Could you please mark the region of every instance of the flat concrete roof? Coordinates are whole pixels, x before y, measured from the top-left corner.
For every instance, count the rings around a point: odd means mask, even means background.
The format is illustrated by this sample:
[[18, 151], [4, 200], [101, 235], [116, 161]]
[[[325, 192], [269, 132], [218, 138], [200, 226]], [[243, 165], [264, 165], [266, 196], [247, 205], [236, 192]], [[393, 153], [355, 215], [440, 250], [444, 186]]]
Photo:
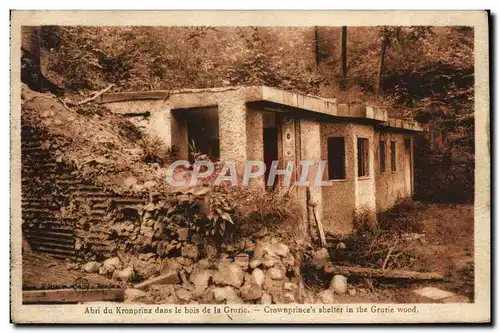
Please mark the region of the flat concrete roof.
[[340, 104], [333, 98], [325, 98], [303, 94], [266, 86], [231, 86], [228, 87], [193, 89], [146, 91], [111, 93], [103, 93], [96, 101], [100, 103], [107, 103], [137, 100], [165, 100], [174, 109], [197, 108], [217, 105], [220, 97], [235, 93], [247, 103], [252, 102], [268, 102], [317, 113], [334, 117], [367, 119], [374, 121], [382, 126], [411, 131], [423, 131], [418, 122], [399, 119], [389, 118], [387, 111], [367, 104]]

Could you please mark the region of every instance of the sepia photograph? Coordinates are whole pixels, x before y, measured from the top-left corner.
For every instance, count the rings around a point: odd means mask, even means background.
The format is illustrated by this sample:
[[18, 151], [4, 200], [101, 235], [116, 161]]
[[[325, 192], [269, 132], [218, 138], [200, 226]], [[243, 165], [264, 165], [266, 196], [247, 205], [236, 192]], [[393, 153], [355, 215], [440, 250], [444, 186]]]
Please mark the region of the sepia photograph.
[[[31, 16], [14, 11], [12, 41], [13, 85], [12, 142], [12, 207], [20, 210], [11, 214], [11, 268], [17, 282], [11, 281], [11, 297], [20, 299], [12, 308], [14, 322], [102, 322], [106, 321], [143, 322], [391, 322], [412, 322], [443, 307], [443, 317], [428, 316], [429, 322], [470, 321], [455, 309], [470, 309], [471, 321], [489, 321], [489, 186], [489, 125], [487, 12], [470, 12], [457, 17], [474, 17], [478, 24], [447, 24], [387, 24], [358, 20], [354, 13], [340, 25], [318, 18], [318, 25], [291, 20], [288, 25], [265, 23], [221, 25], [203, 20], [199, 24], [147, 25], [131, 22], [95, 24], [60, 24], [55, 20], [28, 21]], [[66, 319], [34, 314], [52, 308]], [[482, 55], [478, 58], [478, 36], [487, 40]], [[482, 73], [478, 82], [478, 61], [482, 59]], [[484, 280], [478, 283], [478, 268]]]

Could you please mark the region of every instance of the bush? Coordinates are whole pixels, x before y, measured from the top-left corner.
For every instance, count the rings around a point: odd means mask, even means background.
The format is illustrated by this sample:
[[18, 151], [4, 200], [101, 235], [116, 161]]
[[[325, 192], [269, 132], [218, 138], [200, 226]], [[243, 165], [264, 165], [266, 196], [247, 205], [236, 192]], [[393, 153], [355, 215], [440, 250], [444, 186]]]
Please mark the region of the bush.
[[142, 137], [144, 138], [140, 141], [140, 145], [143, 151], [142, 161], [146, 163], [151, 164], [156, 163], [162, 166], [169, 164], [175, 160], [177, 156], [178, 152], [176, 147], [167, 147], [165, 143], [159, 137], [155, 136]]

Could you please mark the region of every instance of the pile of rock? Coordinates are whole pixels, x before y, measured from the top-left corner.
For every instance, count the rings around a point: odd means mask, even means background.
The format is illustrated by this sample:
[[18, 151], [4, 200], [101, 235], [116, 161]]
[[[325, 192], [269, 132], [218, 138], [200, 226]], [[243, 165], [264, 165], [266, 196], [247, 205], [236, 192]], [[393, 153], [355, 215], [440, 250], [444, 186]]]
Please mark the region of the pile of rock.
[[[230, 254], [224, 253], [217, 259], [212, 261], [183, 256], [161, 260], [160, 275], [135, 285], [127, 291], [127, 301], [133, 302], [190, 304], [203, 303], [224, 303], [228, 304], [247, 303], [269, 304], [274, 303], [295, 303], [301, 301], [300, 288], [301, 284], [300, 271], [288, 246], [282, 243], [277, 239], [268, 237], [257, 241], [255, 245], [247, 240], [245, 248], [235, 251]], [[186, 254], [191, 254], [189, 250]]]

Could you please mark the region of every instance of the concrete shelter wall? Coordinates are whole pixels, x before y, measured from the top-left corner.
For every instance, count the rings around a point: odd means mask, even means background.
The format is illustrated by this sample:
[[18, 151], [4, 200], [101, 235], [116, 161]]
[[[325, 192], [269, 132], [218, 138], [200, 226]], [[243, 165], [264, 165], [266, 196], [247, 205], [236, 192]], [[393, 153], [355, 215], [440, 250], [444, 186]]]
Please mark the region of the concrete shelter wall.
[[245, 101], [242, 95], [237, 91], [224, 94], [219, 100], [218, 108], [219, 124], [220, 158], [223, 161], [234, 161], [237, 165], [237, 170], [239, 175], [243, 174], [247, 158], [247, 108]]
[[[322, 187], [323, 209], [323, 224], [326, 232], [337, 234], [347, 234], [352, 231], [355, 205], [355, 157], [354, 153], [355, 149], [353, 128], [353, 124], [343, 122], [339, 123], [330, 122], [321, 124], [321, 159], [328, 162], [328, 146], [327, 142], [329, 137], [344, 137], [345, 149], [345, 180], [334, 180], [332, 185]], [[328, 168], [325, 169], [324, 180], [329, 180]]]
[[[264, 133], [263, 112], [256, 110], [248, 110], [247, 114], [246, 125], [247, 149], [247, 156], [248, 160], [253, 161], [264, 161]], [[264, 178], [263, 176], [256, 179], [250, 179], [250, 185], [261, 187], [264, 187]]]
[[[411, 170], [413, 164], [411, 152], [406, 152], [404, 141], [405, 138], [409, 138], [413, 144], [413, 140], [410, 135], [385, 131], [376, 131], [376, 144], [377, 148], [376, 153], [376, 188], [377, 186], [376, 203], [377, 211], [382, 212], [387, 210], [393, 206], [399, 200], [412, 197], [413, 191], [413, 183], [412, 179], [414, 170]], [[386, 142], [386, 171], [382, 174], [380, 170], [379, 143], [382, 139]], [[392, 173], [391, 166], [391, 155], [390, 144], [391, 140], [396, 142], [396, 171]]]
[[[355, 206], [357, 211], [363, 211], [369, 214], [373, 218], [375, 218], [376, 204], [375, 166], [374, 155], [375, 147], [374, 143], [375, 135], [374, 129], [372, 125], [368, 125], [354, 124], [353, 128], [354, 136], [353, 134], [354, 143], [353, 141], [354, 149], [354, 169], [356, 173], [355, 184]], [[360, 178], [357, 174], [358, 165], [357, 154], [358, 154], [357, 143], [357, 138], [364, 138], [368, 139], [369, 148], [368, 153], [368, 175]]]

